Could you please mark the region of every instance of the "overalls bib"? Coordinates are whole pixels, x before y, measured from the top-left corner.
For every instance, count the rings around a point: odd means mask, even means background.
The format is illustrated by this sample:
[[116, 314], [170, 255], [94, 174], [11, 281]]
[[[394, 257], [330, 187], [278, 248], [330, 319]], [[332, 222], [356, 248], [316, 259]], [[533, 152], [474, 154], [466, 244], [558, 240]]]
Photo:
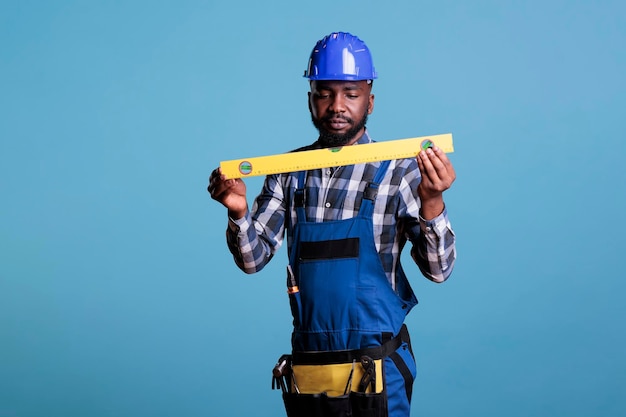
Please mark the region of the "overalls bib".
[[[292, 342], [294, 362], [299, 353], [327, 352], [332, 357], [333, 352], [343, 353], [353, 351], [360, 353], [381, 347], [395, 337], [398, 341], [393, 350], [380, 355], [384, 363], [382, 374], [377, 376], [384, 379], [383, 397], [376, 407], [386, 408], [376, 413], [366, 412], [361, 415], [375, 416], [408, 416], [412, 385], [415, 377], [415, 365], [407, 332], [403, 331], [405, 341], [399, 339], [405, 316], [417, 302], [414, 294], [402, 269], [398, 265], [396, 291], [390, 285], [375, 246], [372, 218], [378, 187], [389, 165], [389, 160], [381, 163], [372, 181], [366, 186], [357, 216], [350, 219], [322, 222], [309, 222], [306, 218], [305, 208], [306, 204], [305, 191], [306, 172], [300, 172], [294, 199], [297, 217], [293, 232], [293, 242], [290, 253], [290, 266], [299, 292], [290, 295], [294, 327]], [[360, 416], [358, 412], [346, 414], [339, 413], [331, 415]]]

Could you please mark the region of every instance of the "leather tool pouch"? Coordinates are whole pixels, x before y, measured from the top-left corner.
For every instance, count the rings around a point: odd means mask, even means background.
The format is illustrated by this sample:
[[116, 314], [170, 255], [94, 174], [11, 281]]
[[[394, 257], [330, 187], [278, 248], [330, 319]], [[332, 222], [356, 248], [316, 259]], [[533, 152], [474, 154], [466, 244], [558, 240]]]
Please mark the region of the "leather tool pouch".
[[[384, 358], [393, 354], [400, 346], [403, 340], [410, 344], [407, 329], [403, 326], [399, 334], [379, 347], [350, 351], [318, 352], [295, 352], [291, 355], [284, 355], [278, 363], [288, 363], [288, 367], [279, 367], [283, 372], [274, 372], [275, 380], [278, 375], [284, 382], [273, 384], [283, 389], [283, 399], [288, 417], [388, 417], [388, 403], [385, 376]], [[280, 362], [287, 356], [287, 361]]]
[[348, 363], [324, 364], [292, 364], [289, 381], [289, 389], [283, 393], [283, 398], [288, 417], [386, 417], [387, 413], [386, 400], [386, 393], [384, 389], [383, 359], [374, 360], [365, 355], [361, 360]]

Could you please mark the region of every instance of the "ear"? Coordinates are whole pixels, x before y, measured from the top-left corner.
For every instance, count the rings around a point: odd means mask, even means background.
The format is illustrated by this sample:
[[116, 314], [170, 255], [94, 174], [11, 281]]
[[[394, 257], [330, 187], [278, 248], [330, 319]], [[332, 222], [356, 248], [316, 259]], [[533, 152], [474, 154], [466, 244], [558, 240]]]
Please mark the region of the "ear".
[[308, 94], [308, 100], [307, 98], [309, 112], [313, 113], [312, 112], [311, 97], [311, 92], [306, 93]]
[[370, 94], [369, 96], [368, 105], [368, 115], [373, 113], [374, 108], [374, 101], [375, 97], [374, 94]]

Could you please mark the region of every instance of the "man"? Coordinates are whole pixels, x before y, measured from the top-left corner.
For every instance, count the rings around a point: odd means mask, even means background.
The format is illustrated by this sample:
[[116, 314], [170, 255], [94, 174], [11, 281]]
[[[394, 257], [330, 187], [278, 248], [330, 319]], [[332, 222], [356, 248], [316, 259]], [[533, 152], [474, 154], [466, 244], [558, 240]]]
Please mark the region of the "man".
[[[251, 210], [247, 206], [245, 183], [239, 179], [227, 179], [217, 168], [211, 175], [208, 189], [212, 197], [228, 209], [227, 243], [237, 265], [246, 273], [258, 272], [267, 264], [281, 245], [286, 233], [289, 256], [288, 287], [294, 326], [287, 384], [280, 380], [288, 416], [409, 416], [412, 387], [416, 371], [408, 333], [403, 323], [405, 317], [417, 301], [400, 264], [400, 254], [408, 240], [412, 245], [411, 255], [424, 276], [435, 282], [443, 282], [451, 273], [456, 255], [454, 234], [449, 223], [442, 194], [455, 180], [454, 168], [443, 151], [434, 147], [420, 152], [415, 158], [313, 170], [305, 172], [269, 175]], [[310, 81], [308, 104], [313, 123], [319, 132], [318, 141], [297, 151], [329, 147], [358, 145], [372, 142], [366, 129], [366, 122], [374, 107], [373, 80], [377, 77], [369, 49], [360, 39], [348, 33], [337, 32], [324, 37], [313, 49], [305, 75]]]

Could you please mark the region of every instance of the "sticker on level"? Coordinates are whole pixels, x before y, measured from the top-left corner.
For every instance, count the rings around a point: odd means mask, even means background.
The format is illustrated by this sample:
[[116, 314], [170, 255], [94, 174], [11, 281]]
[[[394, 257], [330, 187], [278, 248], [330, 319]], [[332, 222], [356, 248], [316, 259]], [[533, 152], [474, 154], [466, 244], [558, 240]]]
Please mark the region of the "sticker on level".
[[419, 152], [435, 145], [447, 153], [454, 152], [452, 134], [441, 134], [437, 135], [411, 138], [332, 148], [319, 149], [306, 151], [222, 161], [220, 165], [221, 172], [229, 179], [300, 171], [357, 164], [362, 163], [415, 157]]

